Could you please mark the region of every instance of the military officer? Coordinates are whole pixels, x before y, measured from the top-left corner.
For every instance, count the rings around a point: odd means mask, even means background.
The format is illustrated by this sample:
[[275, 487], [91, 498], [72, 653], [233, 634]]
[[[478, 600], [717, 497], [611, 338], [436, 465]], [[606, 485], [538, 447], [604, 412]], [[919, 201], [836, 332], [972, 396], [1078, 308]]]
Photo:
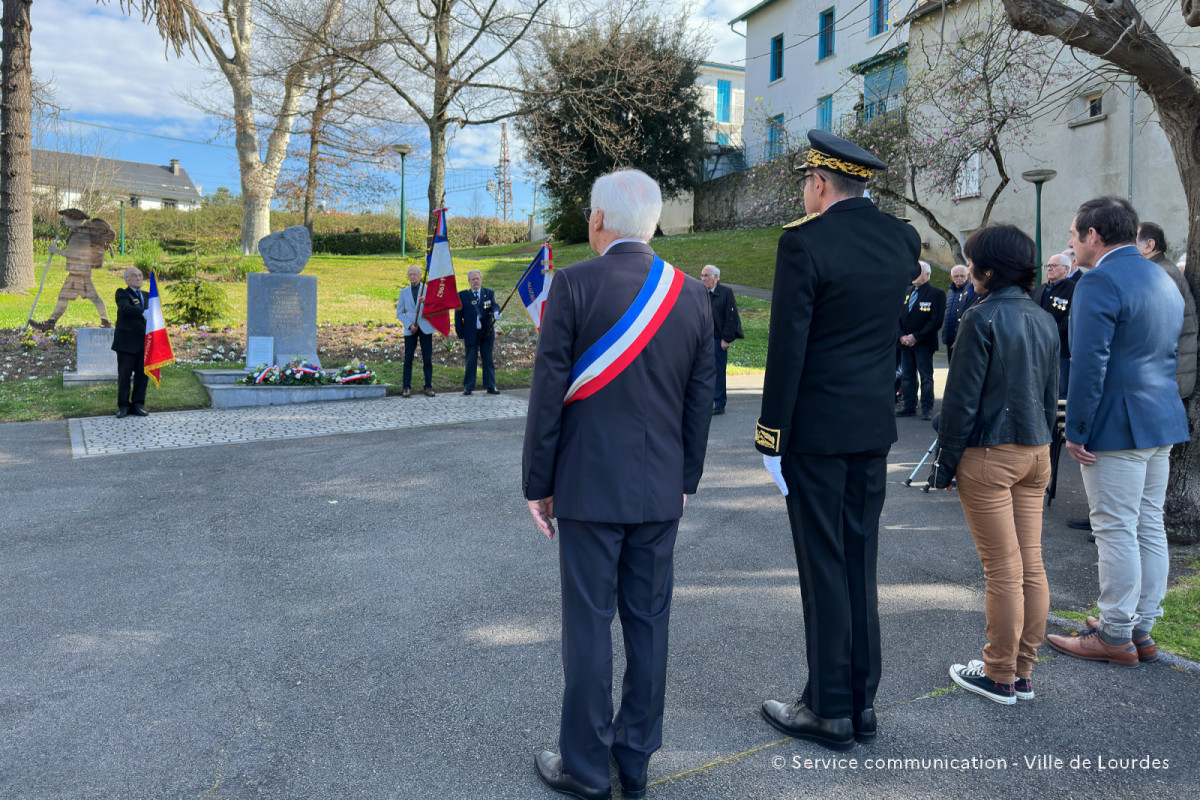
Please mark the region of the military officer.
[[786, 226], [778, 247], [762, 406], [754, 443], [786, 498], [802, 592], [808, 674], [801, 698], [792, 704], [768, 699], [760, 709], [765, 720], [783, 733], [840, 751], [876, 737], [873, 703], [881, 672], [876, 586], [877, 533], [885, 492], [886, 455], [897, 437], [893, 409], [897, 310], [919, 272], [920, 237], [910, 224], [882, 212], [863, 194], [872, 172], [887, 166], [862, 148], [829, 133], [809, 131], [811, 147], [802, 168], [806, 216]]

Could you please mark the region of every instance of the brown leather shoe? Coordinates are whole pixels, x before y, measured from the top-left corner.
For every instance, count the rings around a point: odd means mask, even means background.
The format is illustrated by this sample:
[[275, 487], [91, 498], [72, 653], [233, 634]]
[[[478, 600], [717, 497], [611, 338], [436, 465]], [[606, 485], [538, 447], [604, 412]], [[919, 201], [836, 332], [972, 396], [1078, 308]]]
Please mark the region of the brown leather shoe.
[[427, 387], [423, 390], [426, 397], [436, 397], [435, 393], [431, 388]]
[[1131, 642], [1116, 646], [1105, 643], [1101, 638], [1099, 629], [1093, 629], [1080, 634], [1073, 633], [1069, 636], [1048, 635], [1045, 640], [1052, 648], [1067, 655], [1087, 660], [1104, 661], [1116, 666], [1135, 668], [1139, 666], [1137, 650]]
[[[1156, 661], [1158, 657], [1156, 644], [1149, 634], [1139, 637], [1134, 637], [1132, 641], [1137, 651], [1139, 662], [1148, 663]], [[1092, 629], [1100, 629], [1100, 620], [1096, 617], [1092, 616], [1088, 616], [1085, 621], [1087, 628]]]

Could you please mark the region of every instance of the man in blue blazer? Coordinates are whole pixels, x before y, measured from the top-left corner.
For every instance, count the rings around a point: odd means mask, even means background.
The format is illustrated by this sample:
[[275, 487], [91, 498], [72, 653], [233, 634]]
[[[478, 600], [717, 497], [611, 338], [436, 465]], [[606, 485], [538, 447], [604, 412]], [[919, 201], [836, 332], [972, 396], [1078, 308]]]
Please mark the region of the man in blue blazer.
[[[611, 798], [609, 759], [615, 761], [624, 798], [644, 797], [650, 756], [661, 747], [675, 538], [687, 495], [696, 493], [703, 469], [714, 391], [713, 325], [707, 292], [701, 283], [664, 263], [648, 244], [662, 211], [658, 185], [641, 171], [624, 170], [600, 177], [593, 186], [588, 220], [590, 245], [600, 256], [555, 271], [542, 322], [531, 387], [522, 465], [524, 493], [538, 529], [553, 538], [553, 517], [558, 517], [564, 684], [558, 753], [547, 750], [536, 755], [535, 766], [541, 780], [559, 793], [595, 800]], [[613, 715], [611, 622], [615, 611], [621, 616], [626, 666], [619, 710]]]
[[483, 382], [488, 394], [499, 394], [495, 381], [493, 354], [495, 338], [495, 321], [501, 318], [493, 290], [482, 287], [482, 278], [480, 270], [471, 270], [468, 277], [469, 289], [459, 292], [461, 307], [455, 311], [455, 331], [465, 346], [464, 395], [471, 396], [476, 382], [478, 359], [482, 354]]
[[1141, 256], [1135, 244], [1139, 217], [1125, 199], [1106, 197], [1084, 202], [1071, 225], [1072, 243], [1079, 266], [1092, 266], [1077, 282], [1069, 321], [1071, 374], [1067, 400], [1066, 435], [1068, 452], [1081, 466], [1099, 558], [1099, 618], [1088, 618], [1088, 629], [1082, 636], [1047, 636], [1048, 644], [1067, 655], [1129, 667], [1158, 658], [1150, 632], [1162, 610], [1169, 565], [1163, 515], [1171, 445], [1189, 439], [1188, 420], [1176, 386], [1176, 351], [1183, 321], [1183, 298], [1162, 268]]

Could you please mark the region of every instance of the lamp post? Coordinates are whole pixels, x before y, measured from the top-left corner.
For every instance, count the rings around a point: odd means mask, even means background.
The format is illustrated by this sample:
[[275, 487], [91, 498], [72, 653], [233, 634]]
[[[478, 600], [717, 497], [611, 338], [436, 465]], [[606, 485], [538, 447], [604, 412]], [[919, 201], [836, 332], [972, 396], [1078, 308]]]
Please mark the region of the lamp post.
[[401, 143], [391, 145], [391, 150], [400, 156], [401, 164], [401, 232], [402, 246], [401, 253], [402, 257], [406, 257], [406, 224], [407, 218], [406, 209], [405, 186], [405, 157], [414, 151], [414, 146]]
[[1042, 254], [1041, 209], [1041, 196], [1043, 184], [1053, 179], [1057, 174], [1056, 170], [1044, 169], [1036, 169], [1022, 172], [1022, 179], [1034, 184], [1036, 192], [1036, 210], [1035, 243], [1040, 282], [1044, 282], [1045, 278]]
[[125, 226], [124, 222], [125, 216], [124, 214], [125, 202], [123, 199], [119, 200], [120, 212], [120, 251], [121, 255], [125, 255]]

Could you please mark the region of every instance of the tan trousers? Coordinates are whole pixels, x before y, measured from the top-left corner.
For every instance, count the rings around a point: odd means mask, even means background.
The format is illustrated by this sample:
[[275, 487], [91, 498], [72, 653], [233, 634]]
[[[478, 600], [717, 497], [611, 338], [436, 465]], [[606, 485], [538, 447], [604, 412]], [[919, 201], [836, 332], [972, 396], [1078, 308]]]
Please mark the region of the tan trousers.
[[47, 321], [56, 322], [65, 312], [70, 301], [80, 298], [90, 300], [98, 311], [102, 322], [109, 322], [106, 306], [98, 294], [91, 279], [90, 272], [84, 273], [68, 272], [63, 285], [60, 290], [55, 308]]
[[1051, 475], [1049, 446], [1005, 444], [965, 449], [955, 476], [960, 499], [986, 578], [986, 645], [982, 651], [986, 676], [1001, 684], [1013, 683], [1014, 677], [1031, 678], [1038, 648], [1043, 642], [1049, 605], [1049, 591], [1042, 560], [1041, 541], [1043, 497]]

